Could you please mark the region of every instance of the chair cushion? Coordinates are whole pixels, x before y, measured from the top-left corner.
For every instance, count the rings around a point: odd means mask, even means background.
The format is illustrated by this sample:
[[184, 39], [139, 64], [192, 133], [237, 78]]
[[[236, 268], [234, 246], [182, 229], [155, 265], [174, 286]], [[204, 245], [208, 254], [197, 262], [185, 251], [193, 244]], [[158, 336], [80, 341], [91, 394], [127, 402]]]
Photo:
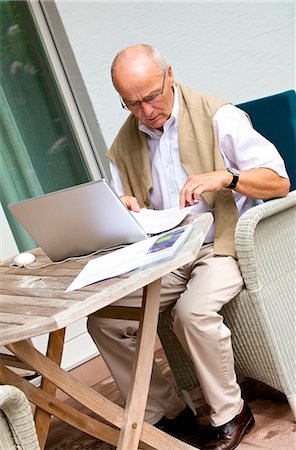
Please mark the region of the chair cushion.
[[296, 190], [296, 94], [294, 90], [290, 90], [281, 93], [236, 105], [248, 113], [255, 129], [273, 143], [279, 151], [285, 162], [287, 171], [289, 175], [291, 183], [291, 190]]

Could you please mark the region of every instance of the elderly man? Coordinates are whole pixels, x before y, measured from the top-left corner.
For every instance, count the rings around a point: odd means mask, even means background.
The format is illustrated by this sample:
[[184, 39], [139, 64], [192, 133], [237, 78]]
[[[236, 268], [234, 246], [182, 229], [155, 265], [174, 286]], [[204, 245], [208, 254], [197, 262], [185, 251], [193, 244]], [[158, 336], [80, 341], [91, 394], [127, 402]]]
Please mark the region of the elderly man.
[[[233, 450], [254, 425], [253, 413], [242, 398], [235, 374], [230, 330], [226, 327], [219, 312], [244, 286], [235, 254], [234, 243], [234, 229], [238, 216], [255, 204], [256, 200], [285, 196], [289, 190], [289, 181], [284, 164], [275, 147], [253, 129], [246, 115], [238, 108], [218, 98], [204, 95], [175, 82], [171, 66], [167, 64], [157, 50], [147, 45], [135, 45], [122, 50], [113, 61], [111, 73], [114, 86], [119, 93], [122, 106], [131, 112], [107, 154], [110, 160], [114, 187], [128, 208], [137, 212], [142, 206], [159, 209], [196, 204], [196, 212], [212, 211], [215, 221], [195, 261], [164, 277], [162, 286], [161, 309], [174, 305], [173, 330], [192, 360], [206, 401], [211, 408], [210, 424], [204, 437], [203, 448], [214, 450]], [[137, 322], [105, 319], [97, 313], [88, 319], [88, 329], [108, 366], [123, 397], [127, 396], [136, 340]], [[149, 422], [179, 437], [195, 431], [197, 423], [191, 411], [178, 396], [173, 387], [154, 364], [145, 418]], [[141, 292], [117, 302], [125, 305], [139, 305]]]

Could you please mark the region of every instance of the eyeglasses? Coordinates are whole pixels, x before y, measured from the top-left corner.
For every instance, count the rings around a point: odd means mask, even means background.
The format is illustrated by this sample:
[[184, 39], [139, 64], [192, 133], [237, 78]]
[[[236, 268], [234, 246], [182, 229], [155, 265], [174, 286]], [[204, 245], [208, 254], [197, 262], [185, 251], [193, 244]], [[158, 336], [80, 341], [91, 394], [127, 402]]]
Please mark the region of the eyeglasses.
[[142, 102], [154, 105], [152, 104], [159, 102], [164, 91], [165, 84], [166, 72], [164, 74], [163, 82], [161, 90], [156, 91], [143, 98], [142, 100], [136, 100], [132, 101], [124, 100], [120, 95], [120, 101], [123, 108], [127, 110], [135, 109], [139, 108], [142, 104]]

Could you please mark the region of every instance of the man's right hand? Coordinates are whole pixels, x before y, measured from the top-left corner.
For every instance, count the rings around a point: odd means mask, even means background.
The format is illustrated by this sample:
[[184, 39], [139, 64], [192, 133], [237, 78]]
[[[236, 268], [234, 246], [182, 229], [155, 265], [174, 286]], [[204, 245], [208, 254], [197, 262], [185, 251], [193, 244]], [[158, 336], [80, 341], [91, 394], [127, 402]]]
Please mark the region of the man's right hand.
[[136, 198], [132, 196], [121, 196], [120, 199], [128, 209], [135, 212], [139, 212], [140, 211], [140, 207]]

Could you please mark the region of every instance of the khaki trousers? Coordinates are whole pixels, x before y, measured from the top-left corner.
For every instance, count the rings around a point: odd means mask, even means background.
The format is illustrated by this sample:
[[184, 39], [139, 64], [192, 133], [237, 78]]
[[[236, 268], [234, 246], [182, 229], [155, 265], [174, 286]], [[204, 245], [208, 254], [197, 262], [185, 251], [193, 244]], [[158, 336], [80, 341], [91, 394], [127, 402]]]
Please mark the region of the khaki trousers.
[[[207, 244], [202, 247], [196, 260], [162, 278], [162, 284], [160, 312], [174, 303], [173, 316], [173, 330], [193, 362], [204, 397], [211, 409], [211, 425], [218, 426], [224, 424], [241, 412], [243, 405], [240, 388], [236, 381], [230, 331], [223, 322], [223, 318], [219, 313], [223, 306], [239, 293], [243, 287], [243, 282], [237, 261], [231, 257], [213, 257], [213, 244]], [[88, 318], [88, 330], [109, 368], [124, 399], [126, 399], [130, 381], [130, 375], [135, 351], [138, 322], [114, 319], [100, 318], [99, 311]], [[154, 362], [151, 382], [145, 415], [145, 420], [153, 424], [166, 414], [169, 418], [170, 412], [180, 405], [180, 400], [175, 390]], [[141, 291], [137, 292], [119, 301], [115, 305], [124, 305], [137, 306], [141, 304]]]

